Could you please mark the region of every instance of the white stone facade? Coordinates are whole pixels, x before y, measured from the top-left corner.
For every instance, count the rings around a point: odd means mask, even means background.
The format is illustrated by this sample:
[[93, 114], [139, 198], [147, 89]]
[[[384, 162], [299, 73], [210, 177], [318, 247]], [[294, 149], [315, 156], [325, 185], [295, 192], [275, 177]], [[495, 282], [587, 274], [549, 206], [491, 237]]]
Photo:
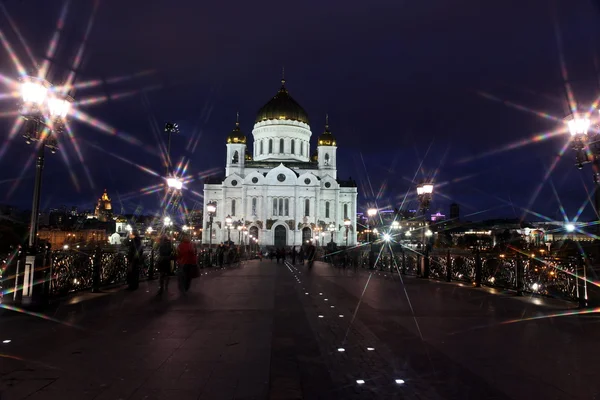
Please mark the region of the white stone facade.
[[[337, 181], [337, 146], [331, 145], [318, 147], [318, 161], [311, 161], [310, 145], [311, 131], [307, 123], [282, 118], [256, 122], [253, 131], [253, 161], [245, 160], [246, 142], [227, 143], [226, 177], [216, 183], [213, 179], [204, 185], [204, 216], [203, 243], [219, 244], [228, 241], [228, 230], [224, 219], [230, 215], [235, 224], [231, 232], [231, 242], [244, 244], [244, 235], [239, 233], [237, 226], [242, 225], [252, 234], [257, 235], [261, 247], [280, 246], [299, 246], [319, 234], [319, 244], [328, 243], [333, 240], [338, 246], [356, 245], [356, 224], [357, 190], [355, 183]], [[215, 202], [217, 207], [212, 226], [212, 240], [209, 239], [210, 226], [207, 208], [209, 202]], [[347, 230], [344, 224], [345, 218], [352, 222]], [[330, 224], [335, 227], [333, 233], [329, 230]]]

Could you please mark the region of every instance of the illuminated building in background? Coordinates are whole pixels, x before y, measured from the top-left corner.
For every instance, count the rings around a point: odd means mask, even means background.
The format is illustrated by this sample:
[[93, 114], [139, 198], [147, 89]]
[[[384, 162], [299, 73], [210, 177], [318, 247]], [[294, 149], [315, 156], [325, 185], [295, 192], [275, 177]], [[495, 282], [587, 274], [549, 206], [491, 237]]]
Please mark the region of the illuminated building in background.
[[112, 219], [113, 214], [111, 201], [107, 193], [106, 188], [100, 199], [98, 199], [94, 214], [97, 219], [102, 222], [106, 222]]
[[[337, 162], [337, 141], [331, 131], [326, 116], [324, 132], [317, 138], [317, 151], [311, 152], [310, 142], [312, 134], [307, 113], [289, 94], [283, 79], [282, 86], [275, 96], [258, 111], [253, 130], [252, 156], [249, 151], [246, 137], [240, 128], [238, 120], [234, 129], [226, 139], [226, 154], [225, 177], [206, 181], [204, 187], [204, 214], [208, 216], [207, 205], [214, 203], [216, 207], [212, 228], [212, 243], [226, 242], [229, 237], [234, 244], [240, 242], [245, 235], [234, 231], [239, 227], [258, 239], [259, 245], [280, 247], [304, 244], [326, 231], [327, 242], [333, 241], [339, 245], [352, 245], [356, 243], [357, 188], [354, 181], [338, 179]], [[203, 229], [208, 233], [210, 221], [206, 218]], [[209, 235], [203, 235], [203, 243], [209, 243]]]
[[446, 216], [442, 214], [439, 212], [436, 213], [431, 215], [431, 221], [434, 222], [441, 222], [445, 220], [446, 220]]

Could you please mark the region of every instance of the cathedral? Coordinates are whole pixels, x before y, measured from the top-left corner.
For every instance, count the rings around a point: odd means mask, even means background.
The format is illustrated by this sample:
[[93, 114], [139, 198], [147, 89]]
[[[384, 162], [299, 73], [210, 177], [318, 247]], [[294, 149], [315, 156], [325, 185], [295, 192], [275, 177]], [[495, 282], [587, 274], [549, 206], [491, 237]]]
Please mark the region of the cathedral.
[[[338, 246], [356, 245], [356, 226], [357, 186], [352, 180], [339, 180], [337, 174], [337, 141], [330, 130], [327, 116], [323, 133], [317, 138], [317, 150], [311, 154], [310, 140], [312, 135], [307, 112], [292, 98], [282, 79], [282, 85], [276, 95], [259, 110], [252, 132], [253, 137], [252, 152], [250, 154], [247, 138], [239, 126], [239, 117], [234, 129], [226, 138], [225, 179], [207, 179], [204, 186], [204, 220], [203, 243], [217, 244], [230, 241], [244, 245], [244, 231], [256, 238], [260, 246], [298, 246], [318, 237], [318, 244], [327, 244], [334, 241]], [[211, 226], [208, 208], [209, 204], [216, 207]]]

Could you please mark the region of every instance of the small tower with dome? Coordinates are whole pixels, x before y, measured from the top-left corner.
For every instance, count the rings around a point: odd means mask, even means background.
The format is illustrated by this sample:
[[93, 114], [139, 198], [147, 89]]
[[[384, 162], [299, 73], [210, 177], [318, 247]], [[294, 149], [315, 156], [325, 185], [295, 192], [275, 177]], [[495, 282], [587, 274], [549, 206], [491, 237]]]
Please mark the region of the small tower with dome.
[[239, 117], [239, 113], [237, 113], [235, 127], [227, 137], [226, 142], [227, 150], [226, 175], [228, 176], [234, 173], [241, 174], [244, 168], [245, 162], [249, 156], [247, 153], [246, 144], [247, 140], [240, 128]]
[[337, 170], [336, 159], [337, 143], [335, 138], [329, 129], [329, 118], [327, 114], [326, 116], [325, 131], [319, 136], [317, 141], [318, 159], [318, 165], [319, 171], [323, 171], [323, 174], [329, 174], [333, 179], [337, 179]]

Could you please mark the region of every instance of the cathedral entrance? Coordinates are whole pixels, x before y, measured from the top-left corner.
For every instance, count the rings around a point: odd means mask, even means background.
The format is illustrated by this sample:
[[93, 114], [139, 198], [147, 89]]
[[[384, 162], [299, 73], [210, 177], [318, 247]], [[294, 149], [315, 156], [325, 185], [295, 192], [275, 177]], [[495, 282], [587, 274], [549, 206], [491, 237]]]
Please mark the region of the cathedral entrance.
[[274, 234], [274, 245], [276, 248], [285, 247], [287, 244], [287, 232], [284, 226], [280, 225], [279, 225], [275, 227]]
[[311, 229], [307, 227], [306, 227], [302, 229], [302, 245], [308, 244], [306, 243], [309, 241], [311, 241], [312, 237]]
[[258, 227], [254, 226], [252, 227], [250, 227], [249, 232], [250, 235], [258, 240], [259, 239], [258, 234]]

